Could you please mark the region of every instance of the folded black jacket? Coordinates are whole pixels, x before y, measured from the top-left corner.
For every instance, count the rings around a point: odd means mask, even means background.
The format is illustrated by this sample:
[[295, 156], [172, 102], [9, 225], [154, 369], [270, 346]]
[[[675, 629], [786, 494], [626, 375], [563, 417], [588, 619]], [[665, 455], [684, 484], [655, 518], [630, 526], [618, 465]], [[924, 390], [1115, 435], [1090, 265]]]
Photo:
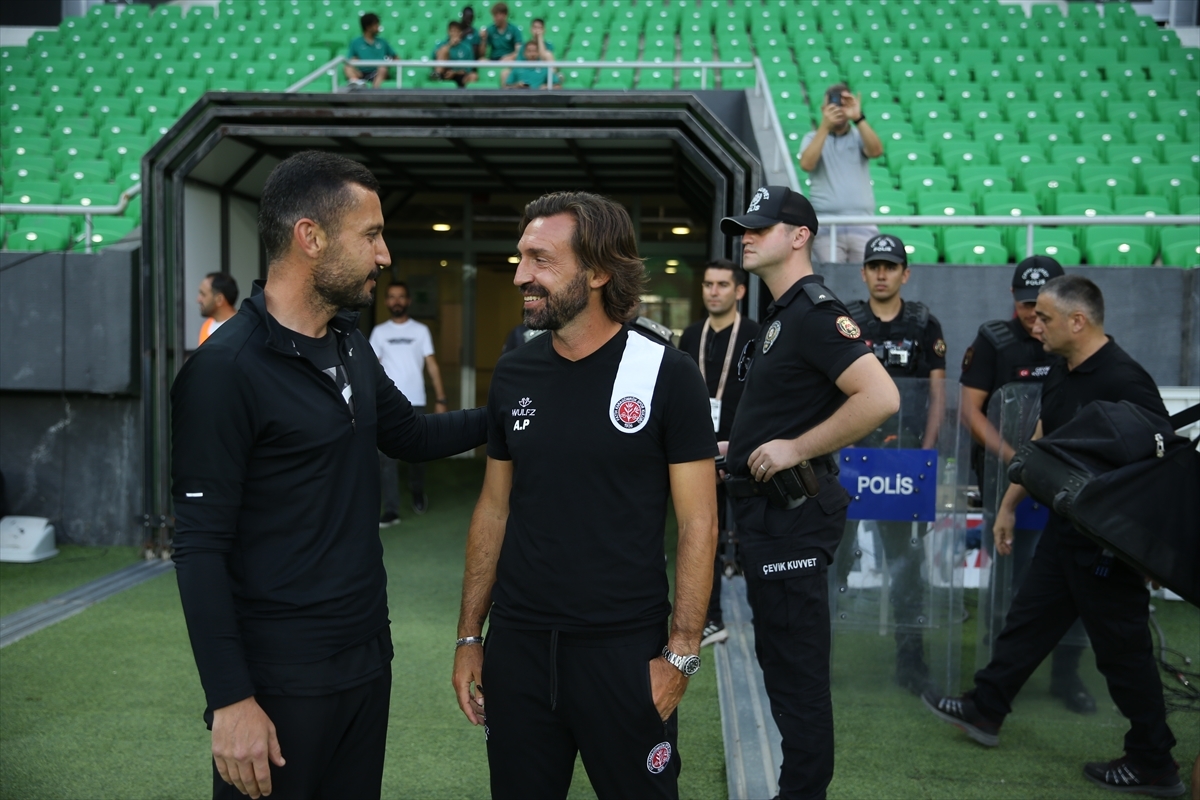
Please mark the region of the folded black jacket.
[[322, 660], [379, 634], [389, 623], [379, 527], [380, 486], [377, 448], [392, 457], [416, 463], [463, 452], [486, 442], [485, 409], [419, 416], [383, 370], [366, 338], [356, 329], [357, 314], [341, 313], [330, 322], [353, 393], [353, 413], [329, 377], [296, 351], [291, 334], [268, 314], [260, 284], [252, 296], [185, 364], [172, 386], [172, 467], [175, 520], [174, 558], [189, 635], [210, 709], [219, 708], [255, 694], [247, 661], [298, 665]]

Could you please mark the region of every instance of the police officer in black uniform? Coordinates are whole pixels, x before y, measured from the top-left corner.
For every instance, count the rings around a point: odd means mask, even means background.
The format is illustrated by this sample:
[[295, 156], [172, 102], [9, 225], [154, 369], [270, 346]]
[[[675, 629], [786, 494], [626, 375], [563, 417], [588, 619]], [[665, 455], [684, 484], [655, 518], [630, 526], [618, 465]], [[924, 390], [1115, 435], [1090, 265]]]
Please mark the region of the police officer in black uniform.
[[[959, 698], [924, 695], [923, 702], [936, 716], [963, 729], [972, 739], [990, 747], [999, 745], [999, 731], [1020, 689], [1072, 624], [1082, 620], [1093, 642], [1097, 668], [1105, 676], [1111, 698], [1131, 724], [1124, 740], [1124, 756], [1110, 761], [1086, 763], [1082, 772], [1090, 782], [1116, 792], [1175, 798], [1186, 793], [1170, 751], [1177, 743], [1167, 723], [1162, 684], [1149, 629], [1149, 596], [1144, 576], [1080, 533], [1068, 518], [1052, 512], [1020, 591], [1015, 597], [989, 664], [975, 675], [974, 688]], [[1093, 401], [1127, 402], [1163, 419], [1169, 416], [1152, 377], [1104, 331], [1104, 300], [1098, 287], [1084, 277], [1071, 275], [1049, 280], [1037, 298], [1035, 331], [1048, 349], [1061, 355], [1046, 378], [1035, 438], [1054, 433]], [[1014, 532], [1016, 506], [1027, 494], [1020, 484], [1010, 484], [995, 519], [997, 551], [1004, 553], [1021, 534]]]
[[[896, 382], [902, 398], [902, 414], [892, 418], [858, 444], [864, 447], [917, 449], [935, 447], [941, 418], [944, 412], [945, 344], [940, 323], [923, 303], [901, 299], [901, 288], [911, 276], [904, 244], [898, 237], [886, 234], [874, 237], [866, 244], [862, 276], [871, 296], [868, 301], [856, 300], [846, 306], [862, 331], [864, 340]], [[924, 608], [920, 568], [924, 550], [911, 522], [877, 521], [876, 526], [886, 555], [891, 584], [889, 596], [894, 610], [897, 684], [918, 695], [929, 688], [929, 676], [923, 650], [922, 623]], [[843, 587], [852, 564], [858, 521], [848, 522], [847, 536], [838, 554], [839, 590]]]
[[843, 534], [849, 495], [838, 483], [835, 451], [863, 438], [899, 410], [899, 395], [892, 380], [861, 339], [861, 331], [842, 304], [812, 271], [811, 252], [819, 221], [808, 199], [784, 186], [759, 188], [744, 215], [722, 219], [721, 231], [742, 238], [743, 267], [761, 278], [773, 297], [758, 338], [744, 349], [738, 370], [746, 385], [727, 446], [727, 491], [734, 500], [734, 513], [741, 536], [749, 601], [753, 611], [757, 654], [776, 723], [782, 736], [783, 761], [779, 783], [780, 798], [823, 798], [833, 773], [833, 724], [829, 682], [830, 626], [826, 572]]
[[[1035, 309], [1038, 292], [1047, 281], [1064, 274], [1061, 265], [1051, 257], [1039, 255], [1021, 261], [1014, 272], [1012, 283], [1015, 316], [1008, 320], [994, 320], [982, 324], [975, 340], [964, 356], [960, 381], [962, 385], [962, 417], [974, 440], [971, 452], [972, 465], [978, 484], [983, 489], [986, 480], [984, 466], [986, 441], [999, 448], [1004, 465], [1009, 463], [1014, 453], [1012, 444], [1005, 441], [987, 419], [988, 404], [994, 392], [1010, 382], [1044, 382], [1052, 366], [1062, 359], [1045, 350], [1041, 341], [1031, 333], [1037, 320]], [[1076, 644], [1060, 644], [1055, 651], [1052, 663], [1051, 694], [1063, 701], [1068, 710], [1088, 715], [1096, 710], [1095, 700], [1077, 674], [1083, 647]], [[1021, 530], [1013, 554], [1013, 585], [1019, 586], [1036, 548], [1041, 532], [1037, 530]], [[994, 509], [985, 509], [984, 546], [990, 548], [990, 522]], [[1073, 627], [1068, 638], [1077, 641], [1083, 637], [1082, 624]], [[994, 493], [984, 490], [984, 497], [990, 497]]]

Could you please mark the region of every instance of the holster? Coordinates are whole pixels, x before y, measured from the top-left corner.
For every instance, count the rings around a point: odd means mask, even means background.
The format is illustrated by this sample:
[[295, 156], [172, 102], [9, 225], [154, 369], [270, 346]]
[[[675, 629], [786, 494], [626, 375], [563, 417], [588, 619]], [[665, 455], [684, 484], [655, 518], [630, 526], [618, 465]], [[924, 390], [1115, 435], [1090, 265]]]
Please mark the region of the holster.
[[819, 479], [828, 474], [837, 474], [838, 468], [835, 460], [830, 456], [822, 456], [776, 473], [769, 481], [759, 482], [748, 476], [726, 476], [724, 485], [729, 496], [739, 498], [765, 496], [773, 507], [784, 509], [794, 509], [819, 493], [820, 487]]

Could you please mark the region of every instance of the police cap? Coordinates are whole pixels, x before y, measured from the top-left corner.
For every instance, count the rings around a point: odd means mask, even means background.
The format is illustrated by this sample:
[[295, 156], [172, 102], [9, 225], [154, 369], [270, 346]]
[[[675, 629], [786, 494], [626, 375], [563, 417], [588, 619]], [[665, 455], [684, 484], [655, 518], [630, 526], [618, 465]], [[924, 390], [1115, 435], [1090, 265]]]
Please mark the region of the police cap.
[[744, 215], [723, 218], [720, 225], [721, 232], [729, 236], [742, 235], [745, 230], [756, 230], [770, 227], [778, 223], [807, 227], [814, 237], [817, 233], [818, 223], [816, 213], [808, 199], [787, 187], [771, 185], [758, 188]]
[[1014, 273], [1012, 283], [1012, 292], [1015, 301], [1020, 303], [1036, 301], [1041, 287], [1050, 279], [1064, 275], [1064, 271], [1061, 265], [1053, 258], [1043, 255], [1036, 255], [1025, 259], [1018, 264]]

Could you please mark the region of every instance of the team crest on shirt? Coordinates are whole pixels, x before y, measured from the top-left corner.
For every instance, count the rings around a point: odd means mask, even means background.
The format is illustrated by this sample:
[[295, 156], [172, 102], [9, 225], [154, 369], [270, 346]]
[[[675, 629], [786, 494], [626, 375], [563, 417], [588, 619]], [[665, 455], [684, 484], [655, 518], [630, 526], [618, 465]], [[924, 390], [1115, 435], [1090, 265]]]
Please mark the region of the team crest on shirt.
[[511, 408], [511, 416], [517, 418], [514, 422], [513, 431], [522, 431], [526, 429], [530, 426], [531, 420], [536, 414], [536, 408], [531, 406], [532, 402], [531, 398], [527, 397], [523, 397], [518, 403], [518, 408]]
[[766, 354], [778, 338], [781, 330], [781, 322], [775, 319], [768, 328], [764, 336], [762, 347], [763, 354]]
[[664, 741], [652, 748], [646, 760], [646, 766], [649, 772], [656, 774], [662, 773], [669, 763], [671, 758], [672, 750], [670, 743]]
[[964, 371], [968, 369], [973, 359], [974, 351], [974, 347], [969, 347], [965, 352], [962, 364], [962, 370]]
[[933, 348], [935, 355], [940, 358], [945, 356], [946, 350], [946, 345], [944, 339], [939, 338], [935, 343]]
[[860, 337], [861, 331], [858, 325], [848, 316], [843, 315], [838, 317], [835, 324], [839, 333], [846, 338], [851, 339], [856, 339]]
[[613, 409], [613, 419], [621, 428], [630, 429], [637, 428], [646, 416], [646, 406], [639, 398], [632, 396], [626, 396], [617, 401]]

